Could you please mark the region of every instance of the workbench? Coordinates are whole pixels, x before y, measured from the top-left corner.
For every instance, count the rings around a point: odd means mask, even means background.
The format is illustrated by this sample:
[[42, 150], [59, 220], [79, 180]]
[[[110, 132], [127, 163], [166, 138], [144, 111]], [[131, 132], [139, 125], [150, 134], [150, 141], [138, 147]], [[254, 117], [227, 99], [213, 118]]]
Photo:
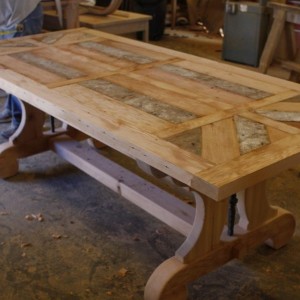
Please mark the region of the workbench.
[[[273, 11], [273, 22], [260, 59], [259, 66], [259, 71], [263, 73], [267, 73], [269, 68], [274, 61], [279, 62], [284, 69], [291, 71], [289, 79], [299, 81], [295, 73], [300, 74], [300, 66], [299, 61], [300, 57], [299, 46], [299, 41], [297, 42], [295, 30], [295, 24], [299, 25], [300, 15], [300, 8], [296, 6], [270, 2], [268, 5]], [[284, 52], [279, 54], [275, 52], [279, 52], [281, 46], [285, 46]]]
[[79, 20], [80, 26], [86, 27], [99, 30], [110, 33], [119, 35], [124, 34], [136, 33], [140, 32], [142, 33], [143, 41], [148, 42], [149, 36], [149, 22], [152, 18], [151, 16], [142, 14], [118, 10], [113, 13], [105, 16], [96, 15], [89, 13], [83, 13], [79, 16]]
[[[129, 12], [118, 10], [113, 13], [108, 15], [104, 15], [94, 14], [91, 12], [93, 8], [89, 8], [89, 10], [84, 7], [80, 9], [79, 16], [79, 26], [84, 27], [90, 28], [114, 34], [122, 35], [123, 34], [129, 34], [141, 32], [142, 36], [144, 42], [148, 42], [149, 38], [149, 22], [152, 18], [151, 16], [137, 13]], [[48, 30], [56, 30], [60, 29], [56, 10], [51, 10], [44, 13], [44, 28]]]
[[[86, 28], [80, 28], [3, 41], [0, 44], [0, 88], [22, 99], [23, 119], [16, 133], [6, 142], [0, 145], [0, 178], [7, 178], [18, 173], [18, 160], [51, 149], [71, 163], [179, 232], [186, 238], [174, 255], [159, 265], [150, 277], [145, 288], [144, 299], [166, 300], [187, 299], [187, 285], [199, 277], [235, 258], [242, 258], [248, 250], [264, 243], [276, 249], [286, 245], [293, 235], [295, 227], [295, 219], [291, 213], [281, 208], [270, 205], [265, 186], [268, 179], [300, 162], [300, 86], [294, 83], [236, 67]], [[102, 147], [116, 150], [131, 159], [135, 160], [145, 176], [141, 176], [101, 152]], [[46, 115], [50, 115], [62, 122], [62, 126], [48, 131], [44, 127]], [[167, 181], [171, 190], [162, 189], [156, 182]], [[192, 197], [193, 203], [184, 200], [186, 194]], [[146, 179], [151, 175], [153, 182]]]

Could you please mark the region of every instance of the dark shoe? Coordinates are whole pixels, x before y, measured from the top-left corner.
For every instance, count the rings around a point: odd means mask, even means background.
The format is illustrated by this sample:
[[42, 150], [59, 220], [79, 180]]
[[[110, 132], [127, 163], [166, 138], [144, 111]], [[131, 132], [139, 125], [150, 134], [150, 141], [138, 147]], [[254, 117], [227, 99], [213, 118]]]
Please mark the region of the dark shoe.
[[8, 139], [16, 132], [17, 128], [18, 127], [12, 126], [11, 125], [8, 129], [1, 132], [1, 136], [7, 139]]
[[11, 112], [8, 110], [6, 109], [0, 113], [0, 123], [6, 123], [11, 122], [12, 118]]

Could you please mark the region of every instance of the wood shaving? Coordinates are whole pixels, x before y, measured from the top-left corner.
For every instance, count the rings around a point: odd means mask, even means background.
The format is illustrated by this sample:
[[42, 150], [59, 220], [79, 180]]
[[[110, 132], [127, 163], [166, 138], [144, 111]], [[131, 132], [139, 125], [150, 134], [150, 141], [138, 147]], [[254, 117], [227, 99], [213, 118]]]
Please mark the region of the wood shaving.
[[26, 215], [25, 218], [26, 220], [31, 221], [35, 219], [33, 216], [34, 215]]
[[125, 277], [127, 275], [128, 271], [126, 268], [122, 268], [118, 271], [118, 275], [121, 277]]
[[43, 222], [44, 220], [44, 218], [42, 214], [40, 213], [38, 214], [30, 214], [25, 216], [25, 219], [29, 221], [38, 220], [36, 221]]
[[133, 241], [140, 241], [140, 238], [138, 236], [134, 236], [133, 239]]
[[62, 237], [62, 235], [56, 234], [52, 234], [52, 238], [57, 239], [61, 239]]
[[30, 243], [22, 242], [21, 244], [21, 248], [31, 247], [33, 245]]

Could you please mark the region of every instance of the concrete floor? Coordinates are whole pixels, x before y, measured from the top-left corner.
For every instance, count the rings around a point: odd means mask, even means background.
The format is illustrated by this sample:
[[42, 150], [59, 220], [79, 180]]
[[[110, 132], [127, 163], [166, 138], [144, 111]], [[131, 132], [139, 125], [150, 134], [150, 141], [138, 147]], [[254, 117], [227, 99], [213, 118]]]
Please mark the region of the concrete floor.
[[[183, 240], [181, 236], [163, 224], [134, 206], [80, 171], [70, 165], [51, 152], [20, 160], [20, 170], [19, 174], [7, 180], [0, 180], [0, 300], [11, 300], [60, 299], [139, 300], [143, 298], [143, 288], [152, 272], [162, 261], [171, 256]], [[276, 299], [300, 299], [300, 185], [300, 166], [296, 166], [268, 181], [268, 195], [271, 202], [293, 212], [298, 223], [295, 236], [287, 246], [280, 250], [275, 251], [264, 245], [252, 251], [241, 261], [235, 260], [194, 282], [189, 288], [189, 300], [228, 300], [245, 299], [249, 300]], [[220, 59], [221, 40], [210, 37], [189, 39], [177, 37], [167, 37], [158, 44], [214, 59]], [[32, 219], [32, 215], [39, 216], [44, 220]], [[7, 126], [2, 124], [0, 130]]]

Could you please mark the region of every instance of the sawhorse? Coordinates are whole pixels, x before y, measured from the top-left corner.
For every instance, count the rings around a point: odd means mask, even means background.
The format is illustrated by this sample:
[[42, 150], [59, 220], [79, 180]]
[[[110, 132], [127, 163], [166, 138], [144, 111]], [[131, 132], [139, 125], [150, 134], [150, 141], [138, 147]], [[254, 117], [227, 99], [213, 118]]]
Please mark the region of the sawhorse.
[[279, 59], [282, 67], [291, 71], [290, 79], [293, 80], [295, 79], [295, 73], [300, 73], [300, 64], [297, 59], [299, 55], [298, 52], [294, 29], [295, 18], [300, 17], [300, 8], [295, 6], [288, 5], [276, 3], [270, 3], [267, 5], [273, 9], [273, 21], [270, 32], [269, 34], [260, 59], [259, 71], [266, 74], [270, 66], [275, 59], [276, 53], [285, 32], [286, 46], [286, 59]]

